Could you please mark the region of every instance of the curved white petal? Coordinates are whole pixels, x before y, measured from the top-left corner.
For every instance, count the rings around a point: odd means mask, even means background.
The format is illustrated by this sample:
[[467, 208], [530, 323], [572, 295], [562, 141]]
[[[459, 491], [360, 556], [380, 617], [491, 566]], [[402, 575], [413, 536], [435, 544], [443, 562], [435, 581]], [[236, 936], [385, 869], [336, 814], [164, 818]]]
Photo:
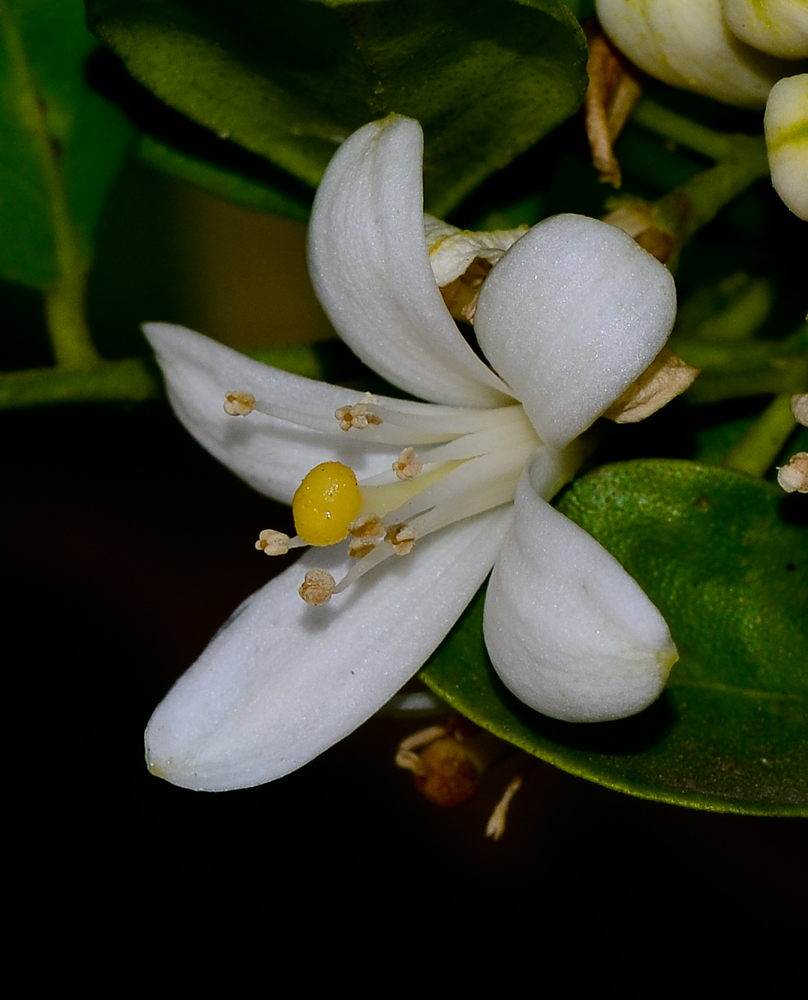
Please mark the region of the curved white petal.
[[484, 615], [485, 640], [493, 663], [506, 685], [529, 706], [553, 718], [576, 722], [606, 721], [633, 715], [651, 704], [661, 693], [677, 654], [663, 617], [624, 568], [591, 536], [539, 498], [526, 470], [517, 489], [514, 524], [489, 582]]
[[390, 559], [325, 605], [311, 608], [296, 593], [307, 567], [327, 567], [337, 578], [344, 563], [333, 550], [311, 552], [243, 604], [223, 627], [194, 666], [177, 683], [153, 714], [146, 732], [147, 759], [152, 770], [173, 783], [198, 790], [223, 790], [265, 783], [296, 769], [354, 730], [385, 703], [422, 664], [440, 642], [488, 573], [510, 522], [510, 506], [473, 518], [419, 542], [409, 556]]
[[477, 257], [485, 260], [494, 266], [509, 248], [526, 234], [528, 227], [524, 225], [508, 230], [470, 232], [458, 228], [427, 214], [424, 218], [424, 229], [430, 263], [437, 285], [442, 288], [464, 274]]
[[[368, 432], [344, 433], [333, 415], [337, 407], [357, 400], [357, 393], [281, 371], [256, 361], [213, 340], [179, 326], [162, 323], [148, 323], [143, 327], [164, 373], [170, 402], [179, 419], [200, 444], [233, 472], [263, 494], [288, 504], [307, 471], [323, 460], [338, 460], [351, 467], [360, 479], [390, 469], [391, 448], [372, 427]], [[256, 411], [245, 417], [228, 416], [224, 411], [225, 392], [242, 390], [255, 396], [257, 405], [274, 413], [288, 413], [288, 421]]]
[[558, 215], [537, 225], [509, 250], [482, 286], [474, 324], [480, 345], [493, 366], [517, 394], [540, 437], [561, 449], [599, 417], [650, 364], [666, 342], [674, 322], [676, 307], [675, 283], [667, 269], [618, 228], [580, 215]]
[[417, 121], [391, 115], [382, 121], [366, 125], [346, 140], [334, 156], [318, 188], [309, 229], [309, 268], [315, 291], [337, 332], [362, 360], [394, 384], [423, 399], [461, 406], [496, 406], [507, 400], [507, 388], [480, 360], [460, 335], [440, 296], [429, 261], [424, 232], [422, 184], [422, 133]]

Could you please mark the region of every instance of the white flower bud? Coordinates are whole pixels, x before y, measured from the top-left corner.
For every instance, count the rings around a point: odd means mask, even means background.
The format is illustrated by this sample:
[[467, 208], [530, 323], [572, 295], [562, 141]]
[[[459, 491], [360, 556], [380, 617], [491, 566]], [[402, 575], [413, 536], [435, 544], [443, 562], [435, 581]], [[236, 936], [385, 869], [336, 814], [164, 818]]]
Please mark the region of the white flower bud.
[[744, 42], [764, 52], [786, 59], [808, 58], [808, 0], [720, 0], [725, 20], [732, 33]]
[[801, 219], [808, 221], [808, 73], [780, 80], [772, 89], [766, 108], [764, 127], [773, 186], [787, 207]]
[[721, 0], [596, 0], [597, 14], [605, 30], [617, 47], [642, 69], [652, 76], [676, 87], [704, 94], [726, 103], [749, 108], [763, 108], [770, 89], [779, 78], [793, 72], [793, 65], [757, 50], [737, 39], [728, 28], [722, 13]]

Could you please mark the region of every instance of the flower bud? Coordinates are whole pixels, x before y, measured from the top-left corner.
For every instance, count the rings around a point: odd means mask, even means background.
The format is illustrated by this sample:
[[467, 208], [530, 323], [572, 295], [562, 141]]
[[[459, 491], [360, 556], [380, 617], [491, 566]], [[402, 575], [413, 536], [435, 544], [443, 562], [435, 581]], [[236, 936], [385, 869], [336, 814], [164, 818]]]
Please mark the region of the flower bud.
[[772, 89], [766, 108], [764, 127], [773, 186], [787, 207], [801, 219], [808, 221], [808, 73], [780, 80]]
[[732, 34], [723, 16], [721, 0], [596, 0], [597, 13], [603, 27], [617, 47], [641, 68], [652, 76], [676, 87], [701, 93], [726, 103], [749, 108], [763, 108], [770, 89], [779, 78], [793, 72], [794, 66], [747, 45]]
[[808, 0], [720, 0], [725, 21], [733, 34], [747, 44], [766, 53], [786, 59], [808, 58]]

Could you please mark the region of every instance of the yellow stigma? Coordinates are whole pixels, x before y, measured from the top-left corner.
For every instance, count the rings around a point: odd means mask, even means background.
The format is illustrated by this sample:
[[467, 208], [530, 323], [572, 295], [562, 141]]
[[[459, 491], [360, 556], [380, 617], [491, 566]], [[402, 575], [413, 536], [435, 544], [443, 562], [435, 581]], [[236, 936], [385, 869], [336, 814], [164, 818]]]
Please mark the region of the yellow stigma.
[[347, 536], [350, 525], [356, 520], [363, 502], [355, 475], [351, 469], [339, 462], [326, 462], [314, 468], [306, 475], [294, 496], [292, 506], [295, 527], [299, 537], [308, 544], [314, 546], [327, 546], [342, 541]]

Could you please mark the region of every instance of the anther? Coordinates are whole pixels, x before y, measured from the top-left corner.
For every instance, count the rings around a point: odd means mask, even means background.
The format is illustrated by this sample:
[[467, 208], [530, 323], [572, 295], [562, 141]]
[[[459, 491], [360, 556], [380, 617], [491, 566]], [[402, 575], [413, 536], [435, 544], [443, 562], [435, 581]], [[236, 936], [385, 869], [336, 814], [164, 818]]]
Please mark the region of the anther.
[[362, 558], [375, 548], [384, 535], [384, 527], [381, 520], [377, 515], [371, 513], [360, 516], [350, 527], [349, 532], [352, 537], [349, 543], [348, 553], [351, 558]]
[[289, 550], [290, 537], [286, 534], [272, 529], [264, 529], [259, 533], [259, 538], [255, 543], [256, 550], [262, 551], [269, 556], [286, 555]]
[[306, 572], [303, 584], [299, 588], [300, 597], [308, 604], [316, 606], [326, 603], [330, 600], [335, 587], [335, 579], [327, 570], [316, 568]]
[[375, 514], [370, 513], [361, 516], [352, 523], [349, 528], [349, 532], [355, 539], [367, 539], [380, 537], [384, 533], [384, 528], [381, 519]]
[[799, 452], [793, 456], [787, 464], [777, 469], [777, 477], [779, 485], [788, 493], [798, 492], [803, 493], [808, 493], [808, 452]]
[[361, 429], [381, 424], [382, 420], [378, 415], [369, 411], [368, 407], [378, 402], [377, 398], [367, 392], [357, 404], [339, 407], [335, 412], [334, 416], [339, 422], [341, 429], [346, 432], [352, 428]]
[[228, 415], [235, 416], [245, 416], [253, 411], [255, 403], [255, 398], [252, 394], [238, 391], [226, 393], [224, 405], [224, 410]]
[[348, 547], [348, 555], [352, 558], [362, 558], [370, 553], [376, 546], [380, 540], [375, 538], [352, 538]]
[[402, 556], [410, 553], [415, 543], [416, 535], [414, 528], [410, 525], [406, 524], [399, 524], [390, 527], [386, 532], [385, 537], [385, 541], [391, 545], [396, 555]]
[[392, 468], [399, 480], [410, 480], [419, 474], [422, 469], [421, 463], [417, 460], [414, 449], [411, 446], [403, 450], [396, 461], [392, 464]]

